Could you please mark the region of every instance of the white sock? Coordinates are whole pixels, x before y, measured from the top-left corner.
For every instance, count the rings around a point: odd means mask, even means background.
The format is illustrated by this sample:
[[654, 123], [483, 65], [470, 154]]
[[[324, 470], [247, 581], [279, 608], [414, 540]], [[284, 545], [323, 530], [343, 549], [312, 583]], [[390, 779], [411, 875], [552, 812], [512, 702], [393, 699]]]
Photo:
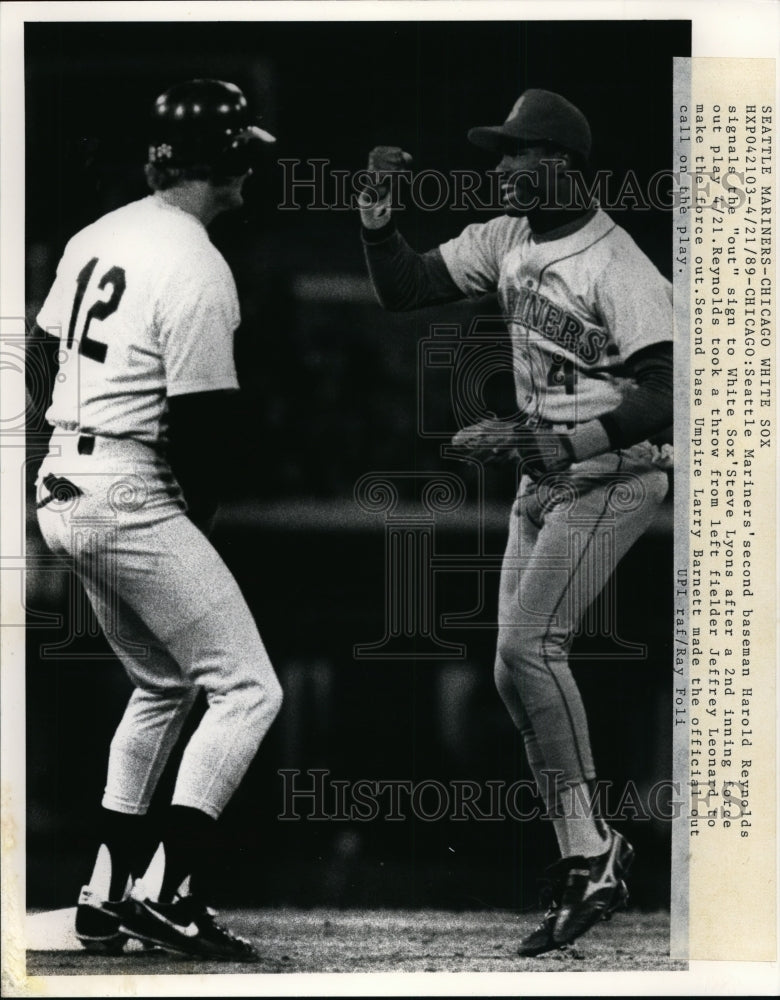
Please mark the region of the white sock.
[[602, 854], [608, 849], [609, 841], [602, 834], [603, 824], [597, 821], [593, 814], [591, 796], [587, 783], [572, 786], [568, 785], [559, 791], [556, 811], [561, 818], [553, 818], [553, 824], [562, 858], [578, 855], [593, 857]]
[[111, 881], [111, 858], [106, 844], [101, 844], [98, 850], [92, 874], [88, 883], [89, 887], [103, 899], [108, 899]]

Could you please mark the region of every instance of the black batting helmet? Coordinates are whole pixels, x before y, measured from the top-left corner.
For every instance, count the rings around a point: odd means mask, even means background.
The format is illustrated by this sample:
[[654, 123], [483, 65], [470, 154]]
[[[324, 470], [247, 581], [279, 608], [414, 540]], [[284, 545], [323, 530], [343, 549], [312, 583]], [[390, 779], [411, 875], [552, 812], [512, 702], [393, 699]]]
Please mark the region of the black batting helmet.
[[235, 84], [219, 80], [195, 79], [175, 85], [158, 97], [153, 107], [148, 162], [156, 167], [189, 170], [200, 168], [222, 176], [237, 176], [246, 172], [251, 166], [263, 144], [276, 141], [274, 137], [253, 122], [246, 97]]

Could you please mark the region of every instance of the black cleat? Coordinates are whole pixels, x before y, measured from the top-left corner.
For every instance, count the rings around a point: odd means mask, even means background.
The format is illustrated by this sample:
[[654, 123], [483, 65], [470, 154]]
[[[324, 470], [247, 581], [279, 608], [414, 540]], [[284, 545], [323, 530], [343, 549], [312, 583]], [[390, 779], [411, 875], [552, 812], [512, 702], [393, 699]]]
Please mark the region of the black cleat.
[[170, 952], [206, 959], [248, 962], [255, 962], [259, 960], [258, 952], [249, 941], [235, 935], [215, 921], [216, 912], [189, 896], [177, 897], [169, 904], [162, 904], [146, 899], [131, 898], [132, 908], [122, 917], [121, 932], [148, 944], [156, 945]]
[[553, 936], [553, 930], [557, 916], [557, 907], [553, 903], [545, 913], [539, 925], [522, 939], [517, 951], [519, 957], [534, 957], [555, 949], [559, 947], [555, 942]]
[[624, 879], [634, 858], [634, 850], [622, 835], [612, 830], [610, 846], [605, 853], [596, 857], [567, 859], [571, 863], [566, 878], [560, 904], [553, 927], [553, 939], [556, 946], [563, 946], [572, 942], [583, 934], [598, 921], [608, 920], [615, 911], [627, 908], [628, 892]]
[[122, 952], [128, 936], [120, 930], [122, 917], [128, 906], [128, 900], [115, 902], [105, 901], [88, 886], [84, 886], [81, 891], [76, 909], [75, 930], [78, 940], [87, 951], [105, 954], [118, 954]]
[[534, 957], [561, 947], [554, 940], [554, 929], [559, 912], [565, 882], [571, 863], [583, 859], [567, 858], [559, 861], [547, 868], [545, 877], [542, 881], [541, 905], [547, 908], [539, 925], [522, 939], [517, 951], [519, 957]]

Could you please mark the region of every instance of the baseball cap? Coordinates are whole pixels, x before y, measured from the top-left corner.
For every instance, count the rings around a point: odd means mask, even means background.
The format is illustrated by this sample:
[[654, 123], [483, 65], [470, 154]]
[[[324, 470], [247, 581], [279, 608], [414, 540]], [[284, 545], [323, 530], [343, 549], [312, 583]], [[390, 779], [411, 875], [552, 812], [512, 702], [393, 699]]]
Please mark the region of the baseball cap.
[[565, 149], [579, 153], [587, 159], [591, 149], [591, 131], [587, 120], [581, 111], [559, 94], [541, 89], [528, 89], [517, 99], [503, 125], [474, 127], [467, 132], [468, 139], [477, 146], [492, 152], [499, 152], [506, 146], [506, 140], [548, 141], [558, 144]]

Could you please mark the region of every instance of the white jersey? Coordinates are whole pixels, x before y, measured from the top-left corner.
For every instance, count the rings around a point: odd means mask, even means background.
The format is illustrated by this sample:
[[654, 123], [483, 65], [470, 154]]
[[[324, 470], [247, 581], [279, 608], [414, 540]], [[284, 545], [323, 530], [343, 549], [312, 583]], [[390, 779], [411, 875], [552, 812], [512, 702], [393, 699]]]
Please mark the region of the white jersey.
[[626, 232], [599, 209], [591, 219], [566, 235], [551, 239], [533, 233], [526, 218], [500, 216], [487, 223], [470, 225], [457, 237], [439, 247], [454, 282], [470, 298], [496, 291], [511, 334], [518, 407], [523, 412], [555, 426], [587, 421], [615, 409], [635, 384], [625, 375], [624, 364], [632, 354], [652, 344], [673, 339], [672, 287]]
[[240, 318], [235, 282], [226, 261], [210, 241], [204, 225], [194, 216], [151, 195], [107, 214], [71, 238], [59, 264], [55, 281], [37, 319], [38, 325], [60, 339], [60, 368], [47, 418], [49, 423], [69, 431], [137, 440], [157, 445], [166, 439], [168, 396], [238, 388], [233, 355], [233, 337]]

